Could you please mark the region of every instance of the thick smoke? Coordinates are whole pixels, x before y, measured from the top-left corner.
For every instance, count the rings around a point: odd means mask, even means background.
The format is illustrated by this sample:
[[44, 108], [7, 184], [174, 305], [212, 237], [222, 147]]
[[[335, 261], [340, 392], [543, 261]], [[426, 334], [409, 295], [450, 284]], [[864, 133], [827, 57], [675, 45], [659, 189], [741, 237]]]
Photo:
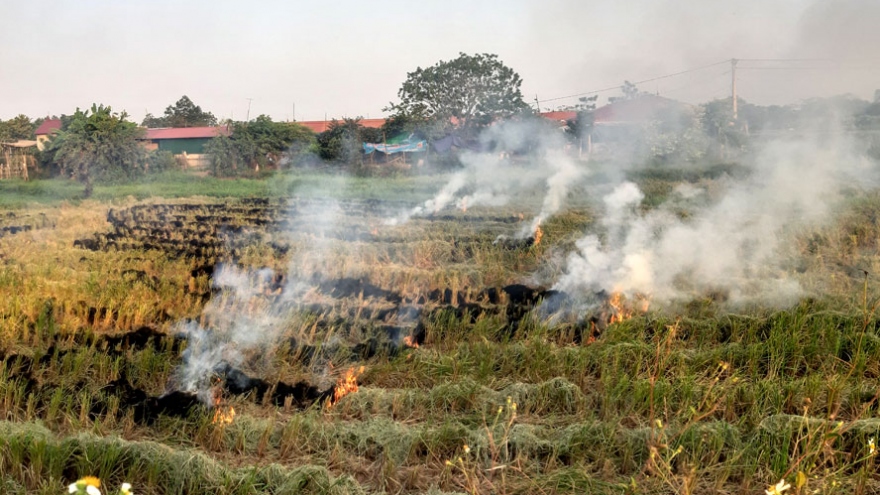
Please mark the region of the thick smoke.
[[562, 208], [569, 191], [587, 177], [585, 168], [578, 165], [569, 152], [565, 151], [568, 143], [562, 131], [539, 119], [515, 122], [507, 122], [494, 125], [482, 133], [476, 146], [483, 151], [466, 151], [461, 155], [462, 169], [454, 174], [434, 197], [408, 211], [385, 221], [389, 225], [401, 224], [413, 217], [435, 214], [451, 206], [463, 210], [478, 206], [503, 206], [517, 202], [537, 191], [541, 198], [540, 209], [534, 218], [523, 225], [517, 233], [518, 238], [529, 237], [548, 218]]
[[604, 198], [604, 238], [592, 233], [577, 241], [577, 250], [569, 255], [566, 269], [554, 287], [569, 294], [587, 296], [602, 291], [623, 293], [629, 296], [650, 295], [655, 301], [666, 302], [708, 293], [723, 293], [733, 302], [754, 301], [769, 305], [787, 305], [803, 292], [790, 266], [792, 236], [797, 229], [827, 221], [833, 205], [842, 198], [840, 189], [875, 181], [875, 173], [868, 160], [853, 152], [848, 142], [830, 139], [824, 142], [817, 139], [772, 141], [762, 144], [753, 164], [753, 173], [745, 180], [724, 180], [718, 198], [692, 185], [676, 188], [672, 200], [663, 207], [644, 213], [639, 209], [644, 195], [633, 182], [623, 182]]
[[290, 206], [288, 221], [304, 234], [305, 240], [284, 273], [278, 273], [270, 269], [253, 271], [232, 264], [218, 265], [213, 277], [214, 296], [203, 311], [200, 324], [194, 321], [180, 323], [178, 330], [186, 336], [188, 343], [182, 363], [175, 373], [175, 388], [184, 391], [198, 393], [209, 404], [211, 380], [226, 365], [239, 368], [247, 361], [251, 364], [253, 358], [265, 365], [281, 341], [292, 329], [290, 325], [294, 314], [313, 287], [313, 281], [308, 279], [308, 272], [319, 271], [329, 263], [327, 256], [332, 237], [340, 234], [337, 228], [342, 209], [336, 201], [299, 204], [294, 202]]

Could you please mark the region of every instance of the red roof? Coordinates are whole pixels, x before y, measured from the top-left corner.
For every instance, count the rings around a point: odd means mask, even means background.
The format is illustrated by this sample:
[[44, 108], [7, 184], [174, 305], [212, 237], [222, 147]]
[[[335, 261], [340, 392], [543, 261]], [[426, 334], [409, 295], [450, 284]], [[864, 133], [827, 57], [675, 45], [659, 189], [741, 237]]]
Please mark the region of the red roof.
[[228, 128], [224, 126], [219, 126], [215, 127], [198, 127], [176, 128], [164, 128], [146, 129], [145, 139], [150, 140], [175, 139], [212, 138], [222, 134], [228, 136], [230, 133]]
[[[316, 133], [321, 133], [328, 130], [333, 120], [323, 120], [321, 121], [298, 121], [295, 123], [306, 127]], [[358, 121], [360, 125], [366, 128], [380, 128], [385, 124], [386, 120], [384, 119], [362, 119]]]
[[52, 131], [56, 131], [60, 129], [62, 124], [60, 119], [45, 119], [41, 124], [35, 131], [35, 135], [49, 135]]
[[565, 121], [572, 120], [577, 118], [577, 111], [550, 111], [548, 112], [541, 112], [540, 116], [550, 120], [557, 121]]

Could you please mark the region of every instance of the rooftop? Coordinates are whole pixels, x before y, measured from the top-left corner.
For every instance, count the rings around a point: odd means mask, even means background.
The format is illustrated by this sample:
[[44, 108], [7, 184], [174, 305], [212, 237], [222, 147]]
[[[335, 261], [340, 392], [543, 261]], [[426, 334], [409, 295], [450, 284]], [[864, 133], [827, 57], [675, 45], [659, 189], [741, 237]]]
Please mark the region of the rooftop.
[[[306, 127], [316, 133], [321, 133], [327, 131], [330, 127], [332, 120], [322, 120], [320, 121], [298, 121], [296, 123]], [[384, 119], [359, 119], [359, 124], [367, 128], [380, 128], [385, 124], [386, 120]], [[338, 122], [342, 122], [341, 120], [337, 120]]]
[[62, 124], [60, 119], [45, 119], [41, 124], [35, 131], [35, 135], [49, 135], [52, 131], [56, 131], [60, 129]]
[[175, 139], [212, 138], [222, 135], [228, 136], [230, 132], [227, 126], [218, 126], [216, 127], [198, 127], [176, 128], [162, 128], [146, 129], [145, 139], [150, 140]]

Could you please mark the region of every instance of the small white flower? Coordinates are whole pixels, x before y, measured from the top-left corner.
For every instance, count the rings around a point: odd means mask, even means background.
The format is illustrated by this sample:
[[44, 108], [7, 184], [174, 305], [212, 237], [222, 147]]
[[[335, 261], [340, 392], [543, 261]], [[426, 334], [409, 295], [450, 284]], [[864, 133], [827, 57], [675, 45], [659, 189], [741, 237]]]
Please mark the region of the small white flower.
[[98, 488], [91, 485], [86, 486], [86, 493], [89, 495], [101, 495], [101, 491]]
[[131, 484], [127, 483], [122, 483], [120, 490], [124, 495], [133, 495], [131, 491]]
[[76, 483], [72, 483], [74, 484], [69, 485], [68, 492], [69, 493], [71, 494], [76, 493], [78, 492], [78, 488]]
[[784, 491], [790, 488], [790, 485], [786, 483], [784, 479], [781, 480], [774, 486], [769, 487], [765, 492], [766, 495], [780, 495]]

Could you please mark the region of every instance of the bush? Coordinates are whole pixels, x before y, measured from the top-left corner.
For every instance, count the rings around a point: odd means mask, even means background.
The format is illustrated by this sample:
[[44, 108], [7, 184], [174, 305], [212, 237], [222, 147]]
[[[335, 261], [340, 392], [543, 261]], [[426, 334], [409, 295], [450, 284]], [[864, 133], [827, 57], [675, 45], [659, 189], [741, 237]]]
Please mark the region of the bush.
[[213, 139], [206, 144], [205, 149], [210, 158], [210, 173], [216, 177], [230, 177], [240, 175], [248, 168], [244, 159], [235, 142], [229, 137], [221, 135]]
[[147, 173], [157, 173], [170, 170], [174, 170], [182, 168], [177, 160], [171, 152], [163, 150], [157, 150], [150, 153], [149, 155], [146, 169]]

